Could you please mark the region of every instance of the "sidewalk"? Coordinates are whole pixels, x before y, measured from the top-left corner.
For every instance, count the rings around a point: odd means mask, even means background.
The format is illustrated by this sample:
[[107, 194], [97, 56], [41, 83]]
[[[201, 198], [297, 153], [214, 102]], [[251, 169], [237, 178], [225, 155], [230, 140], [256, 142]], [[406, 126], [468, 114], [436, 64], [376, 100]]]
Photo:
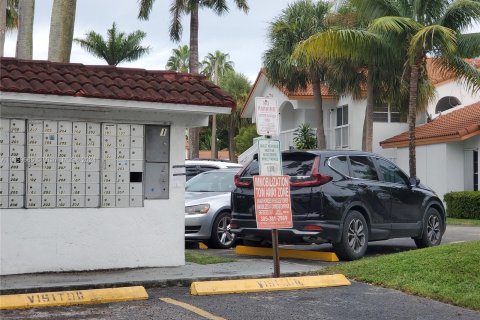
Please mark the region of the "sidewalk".
[[[141, 285], [145, 287], [180, 286], [187, 286], [196, 281], [202, 281], [228, 279], [255, 278], [271, 277], [273, 272], [273, 263], [271, 259], [249, 258], [240, 259], [235, 262], [204, 265], [189, 263], [183, 266], [173, 267], [126, 269], [117, 270], [49, 273], [13, 275], [0, 276], [0, 294], [23, 293], [87, 289]], [[280, 268], [282, 276], [298, 276], [312, 274], [322, 267], [321, 263], [315, 264], [308, 264], [300, 262], [283, 260]]]

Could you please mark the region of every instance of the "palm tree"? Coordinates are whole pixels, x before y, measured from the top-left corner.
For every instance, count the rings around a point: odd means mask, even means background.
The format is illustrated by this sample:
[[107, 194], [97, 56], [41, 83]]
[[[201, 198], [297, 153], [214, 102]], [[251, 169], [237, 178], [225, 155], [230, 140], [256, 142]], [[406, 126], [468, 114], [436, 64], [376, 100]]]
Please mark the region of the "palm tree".
[[54, 62], [69, 62], [72, 47], [74, 27], [76, 7], [76, 0], [54, 0], [52, 10], [50, 30], [49, 39], [48, 60]]
[[426, 59], [428, 54], [434, 57], [434, 66], [444, 72], [451, 72], [459, 79], [465, 82], [473, 92], [480, 90], [480, 72], [463, 60], [466, 56], [480, 52], [480, 34], [462, 34], [463, 31], [476, 22], [480, 22], [480, 2], [465, 0], [441, 0], [437, 1], [419, 0], [402, 1], [378, 0], [351, 0], [355, 1], [362, 15], [374, 18], [381, 16], [373, 21], [371, 29], [387, 38], [404, 39], [402, 43], [394, 42], [397, 46], [405, 49], [408, 53], [405, 70], [408, 77], [407, 82], [409, 99], [408, 104], [409, 144], [409, 166], [410, 176], [416, 177], [416, 149], [415, 130], [417, 109], [421, 106], [422, 99], [419, 84], [422, 79], [428, 79], [426, 72]]
[[149, 47], [145, 47], [141, 46], [141, 42], [146, 36], [145, 32], [138, 30], [127, 35], [125, 33], [117, 31], [116, 23], [113, 21], [112, 28], [107, 30], [108, 37], [106, 40], [99, 34], [93, 31], [91, 31], [85, 34], [86, 38], [84, 39], [74, 39], [80, 46], [95, 56], [103, 59], [110, 65], [115, 66], [124, 61], [134, 61], [138, 59], [149, 52]]
[[[246, 100], [251, 87], [251, 83], [245, 75], [232, 71], [228, 71], [220, 78], [219, 85], [224, 90], [235, 100], [238, 107], [244, 104]], [[249, 121], [240, 117], [241, 110], [238, 108], [229, 115], [229, 127], [228, 131], [229, 143], [229, 159], [235, 162], [237, 161], [235, 141], [234, 139], [240, 127], [249, 124]], [[221, 118], [224, 115], [220, 115]]]
[[[183, 15], [190, 14], [190, 52], [189, 69], [190, 73], [199, 73], [198, 42], [198, 24], [199, 26], [198, 12], [200, 8], [207, 8], [212, 10], [219, 15], [221, 15], [228, 12], [229, 8], [225, 0], [172, 0], [170, 7], [171, 18], [170, 29], [170, 38], [174, 41], [179, 41], [182, 35], [183, 27], [181, 23], [181, 19]], [[199, 154], [199, 128], [193, 128], [189, 130], [190, 158], [198, 158]], [[140, 6], [138, 18], [148, 20], [153, 4], [155, 0], [140, 0]], [[249, 8], [246, 0], [234, 0], [237, 7], [247, 13]]]
[[189, 52], [189, 48], [188, 45], [182, 45], [175, 49], [172, 50], [172, 54], [168, 60], [166, 66], [167, 70], [174, 70], [180, 72], [187, 73], [188, 71]]
[[7, 31], [12, 30], [17, 28], [18, 24], [18, 0], [0, 0], [0, 57], [4, 57], [4, 52], [5, 36]]
[[317, 137], [318, 148], [326, 149], [326, 142], [323, 121], [323, 103], [321, 93], [321, 84], [326, 81], [327, 66], [324, 62], [316, 60], [301, 60], [293, 61], [291, 57], [296, 45], [300, 42], [317, 33], [322, 31], [326, 28], [325, 24], [327, 15], [331, 7], [328, 3], [320, 1], [315, 3], [310, 0], [301, 0], [290, 5], [270, 24], [268, 37], [272, 46], [264, 53], [263, 62], [269, 79], [272, 83], [286, 87], [290, 92], [302, 88], [306, 88], [307, 84], [311, 82], [314, 96], [314, 101], [317, 111], [316, 115]]
[[[202, 68], [203, 66], [202, 74], [206, 75], [209, 78], [217, 85], [221, 76], [222, 76], [228, 71], [233, 71], [233, 62], [229, 60], [229, 54], [222, 53], [221, 51], [217, 50], [214, 54], [210, 53], [206, 56], [202, 62]], [[211, 157], [215, 159], [218, 158], [217, 141], [217, 129], [216, 116], [215, 114], [212, 115], [211, 144]]]
[[31, 60], [33, 53], [33, 30], [34, 14], [35, 0], [18, 0], [18, 31], [16, 49], [16, 58], [22, 59], [26, 59]]

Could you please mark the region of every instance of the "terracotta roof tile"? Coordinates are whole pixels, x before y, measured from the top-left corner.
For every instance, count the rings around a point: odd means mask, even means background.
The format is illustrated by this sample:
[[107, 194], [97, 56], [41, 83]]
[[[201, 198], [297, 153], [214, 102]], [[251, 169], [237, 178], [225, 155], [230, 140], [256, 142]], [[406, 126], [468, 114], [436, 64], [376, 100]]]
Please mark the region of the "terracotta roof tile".
[[203, 76], [167, 71], [152, 71], [141, 69], [121, 68], [110, 66], [93, 66], [74, 63], [54, 63], [46, 61], [26, 60], [20, 60], [12, 58], [1, 58], [0, 75], [0, 91], [37, 94], [46, 94], [87, 97], [93, 98], [141, 101], [226, 107], [235, 108], [235, 103], [233, 99]]
[[[459, 108], [436, 118], [430, 122], [416, 128], [416, 139], [417, 145], [431, 144], [452, 141], [457, 141], [466, 139], [472, 136], [480, 134], [480, 101], [471, 105]], [[401, 134], [385, 140], [379, 143], [383, 148], [400, 147], [408, 146], [409, 138], [409, 132], [407, 131]]]

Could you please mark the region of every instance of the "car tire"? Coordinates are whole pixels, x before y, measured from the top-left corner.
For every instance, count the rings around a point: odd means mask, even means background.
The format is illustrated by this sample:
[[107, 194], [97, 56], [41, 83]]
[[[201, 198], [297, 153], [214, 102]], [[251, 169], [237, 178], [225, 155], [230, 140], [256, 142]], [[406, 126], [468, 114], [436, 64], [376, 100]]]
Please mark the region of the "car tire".
[[236, 236], [230, 231], [231, 213], [229, 212], [222, 212], [217, 215], [214, 221], [212, 228], [211, 236], [208, 242], [208, 246], [212, 248], [223, 249], [227, 249], [233, 247], [235, 244]]
[[364, 217], [359, 211], [352, 210], [347, 215], [344, 221], [342, 233], [340, 242], [333, 244], [334, 251], [341, 260], [349, 261], [358, 259], [364, 256], [368, 245], [368, 226]]
[[438, 211], [434, 208], [429, 207], [425, 214], [422, 225], [422, 232], [420, 236], [414, 239], [417, 248], [423, 248], [440, 245], [442, 239], [444, 226], [442, 217]]

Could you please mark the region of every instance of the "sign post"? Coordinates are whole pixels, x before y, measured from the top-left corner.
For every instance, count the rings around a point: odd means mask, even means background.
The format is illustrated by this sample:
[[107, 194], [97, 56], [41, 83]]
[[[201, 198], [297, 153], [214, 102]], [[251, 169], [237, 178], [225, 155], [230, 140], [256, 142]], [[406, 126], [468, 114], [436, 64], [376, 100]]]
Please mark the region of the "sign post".
[[254, 194], [257, 228], [262, 229], [272, 229], [272, 241], [274, 268], [274, 277], [280, 277], [280, 270], [278, 228], [293, 228], [290, 198], [290, 177], [282, 175], [282, 167], [279, 141], [270, 139], [271, 135], [279, 135], [279, 121], [278, 108], [275, 100], [261, 97], [255, 98], [256, 125], [258, 134], [266, 136], [266, 139], [259, 139], [258, 146], [259, 175], [254, 177], [253, 181], [254, 187]]

